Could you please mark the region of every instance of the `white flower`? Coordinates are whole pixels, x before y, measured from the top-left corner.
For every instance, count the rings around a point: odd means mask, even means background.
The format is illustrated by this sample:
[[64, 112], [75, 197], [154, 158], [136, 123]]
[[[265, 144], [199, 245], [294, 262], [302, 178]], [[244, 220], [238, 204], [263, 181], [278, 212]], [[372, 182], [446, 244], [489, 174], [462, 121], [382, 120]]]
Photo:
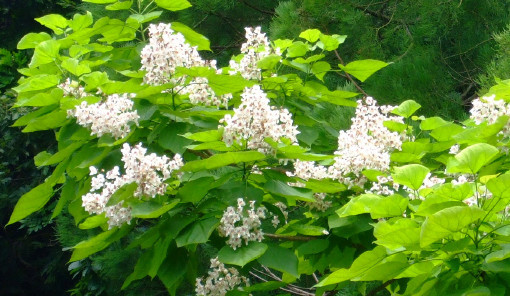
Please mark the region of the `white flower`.
[[246, 79], [260, 79], [261, 70], [257, 66], [257, 62], [272, 53], [279, 54], [277, 51], [272, 51], [268, 40], [264, 33], [261, 33], [261, 28], [259, 27], [253, 28], [248, 26], [245, 30], [246, 42], [242, 44], [241, 51], [244, 54], [239, 63], [232, 60], [230, 62], [230, 68], [233, 70], [228, 73], [233, 74], [239, 73]]
[[242, 245], [242, 241], [244, 241], [246, 245], [251, 241], [262, 241], [263, 237], [263, 233], [260, 229], [261, 223], [260, 219], [265, 217], [265, 208], [263, 207], [255, 208], [255, 202], [250, 200], [250, 205], [248, 209], [244, 208], [246, 205], [243, 199], [239, 197], [237, 207], [228, 207], [222, 216], [218, 230], [221, 236], [228, 237], [227, 244], [231, 246], [234, 250]]
[[[472, 107], [470, 111], [471, 117], [477, 125], [478, 125], [485, 121], [489, 124], [493, 124], [497, 121], [499, 117], [506, 115], [506, 116], [510, 116], [510, 107], [504, 100], [500, 99], [496, 99], [495, 95], [491, 95], [493, 96], [479, 98], [472, 101]], [[510, 121], [508, 121], [504, 128], [500, 133], [507, 137], [510, 136]]]
[[164, 181], [170, 178], [173, 171], [178, 170], [183, 164], [181, 156], [177, 153], [172, 161], [166, 156], [160, 157], [153, 153], [146, 156], [146, 149], [141, 146], [141, 144], [131, 148], [126, 142], [121, 151], [123, 155], [124, 169], [125, 173], [121, 175], [118, 167], [116, 166], [105, 174], [97, 174], [97, 169], [91, 165], [90, 170], [92, 177], [90, 192], [82, 196], [82, 205], [86, 211], [92, 214], [99, 214], [104, 213], [108, 219], [109, 228], [120, 226], [125, 223], [130, 223], [131, 217], [131, 208], [123, 206], [123, 201], [111, 206], [107, 206], [107, 204], [113, 194], [120, 188], [125, 185], [132, 183], [136, 183], [137, 187], [134, 193], [135, 197], [147, 196], [152, 197], [165, 194], [167, 185]]
[[131, 111], [133, 107], [133, 101], [130, 99], [134, 97], [134, 94], [114, 94], [107, 97], [106, 101], [90, 105], [89, 106], [85, 100], [73, 110], [68, 110], [68, 116], [76, 118], [79, 125], [90, 128], [92, 135], [96, 135], [99, 137], [105, 134], [110, 134], [117, 139], [127, 136], [131, 130], [130, 127], [130, 122], [134, 122], [137, 126], [139, 117], [136, 111]]
[[[356, 116], [352, 120], [352, 124], [349, 130], [340, 132], [338, 139], [338, 149], [335, 153], [337, 156], [333, 165], [328, 168], [328, 172], [331, 177], [347, 184], [350, 186], [356, 185], [361, 186], [368, 180], [360, 173], [366, 169], [371, 169], [383, 171], [388, 171], [390, 163], [390, 152], [395, 149], [400, 150], [402, 143], [403, 135], [396, 132], [389, 131], [384, 125], [384, 121], [393, 121], [403, 123], [403, 118], [398, 116], [390, 116], [389, 113], [395, 107], [391, 106], [377, 106], [376, 102], [372, 97], [367, 97], [365, 102], [359, 100], [356, 110]], [[349, 174], [354, 174], [355, 178], [347, 176]]]
[[219, 261], [218, 258], [212, 258], [211, 263], [210, 270], [206, 279], [205, 278], [205, 283], [202, 283], [203, 278], [197, 278], [195, 291], [198, 296], [224, 296], [229, 291], [242, 284], [243, 282], [247, 287], [249, 284], [248, 280], [245, 276], [240, 276], [238, 271], [234, 268], [226, 268], [224, 264]]
[[271, 138], [275, 141], [279, 141], [281, 137], [289, 138], [293, 143], [297, 143], [296, 137], [299, 132], [293, 124], [291, 115], [287, 109], [277, 109], [269, 105], [269, 100], [266, 94], [261, 90], [260, 86], [256, 85], [250, 88], [245, 88], [242, 96], [242, 102], [239, 107], [234, 109], [234, 116], [227, 115], [219, 122], [227, 124], [224, 128], [223, 141], [229, 146], [235, 142], [241, 144], [246, 143], [246, 148], [251, 149], [255, 149], [263, 153], [268, 153], [272, 152], [271, 146], [263, 140], [267, 137]]
[[[199, 54], [196, 47], [193, 47], [187, 43], [183, 35], [171, 29], [171, 25], [161, 23], [157, 25], [151, 24], [149, 27], [149, 44], [144, 47], [141, 53], [141, 61], [142, 65], [141, 70], [145, 70], [144, 82], [150, 85], [162, 85], [168, 83], [172, 83], [179, 86], [178, 91], [182, 94], [188, 94], [190, 102], [194, 104], [214, 105], [218, 107], [221, 105], [228, 107], [228, 101], [232, 98], [232, 94], [217, 96], [209, 85], [207, 78], [201, 77], [196, 77], [187, 82], [185, 76], [175, 77], [177, 67], [187, 68], [200, 66], [201, 67], [210, 67], [216, 70], [216, 61], [207, 61], [202, 59]], [[186, 85], [182, 85], [185, 81]]]

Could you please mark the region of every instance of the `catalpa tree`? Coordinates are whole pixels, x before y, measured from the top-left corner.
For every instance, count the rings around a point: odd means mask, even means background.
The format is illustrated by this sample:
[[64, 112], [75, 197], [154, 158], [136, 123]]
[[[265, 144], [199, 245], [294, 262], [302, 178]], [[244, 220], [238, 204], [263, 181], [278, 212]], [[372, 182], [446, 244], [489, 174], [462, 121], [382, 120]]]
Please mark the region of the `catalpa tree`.
[[[14, 123], [25, 131], [54, 130], [59, 149], [53, 153], [43, 151], [34, 158], [37, 166], [53, 166], [53, 175], [19, 199], [8, 224], [15, 223], [44, 207], [52, 199], [58, 200], [51, 218], [69, 212], [78, 228], [94, 234], [72, 248], [71, 267], [108, 248], [138, 248], [141, 256], [121, 288], [126, 290], [134, 280], [157, 277], [171, 295], [267, 295], [278, 291], [293, 295], [333, 295], [339, 291], [370, 295], [389, 293], [395, 295], [504, 295], [509, 292], [510, 259], [508, 211], [510, 184], [508, 148], [510, 84], [505, 80], [493, 88], [488, 96], [473, 101], [470, 120], [460, 123], [414, 115], [421, 106], [410, 99], [397, 106], [380, 106], [374, 98], [355, 92], [328, 88], [324, 82], [326, 75], [343, 75], [362, 92], [360, 84], [387, 64], [376, 60], [361, 60], [331, 65], [346, 36], [325, 34], [314, 28], [302, 32], [297, 40], [269, 40], [260, 28], [248, 28], [239, 54], [223, 67], [201, 57], [199, 50], [209, 50], [208, 40], [182, 23], [158, 23], [162, 10], [178, 11], [191, 6], [186, 0], [127, 1], [107, 0], [87, 0], [113, 10], [129, 10], [127, 19], [95, 18], [91, 13], [77, 14], [71, 19], [54, 14], [36, 19], [54, 33], [29, 33], [18, 43], [18, 49], [34, 49], [29, 67], [19, 70], [24, 76], [15, 90], [18, 94], [16, 106], [37, 107]], [[338, 131], [313, 111], [341, 106], [355, 110], [349, 129]], [[198, 257], [207, 257], [207, 267], [201, 268]]]

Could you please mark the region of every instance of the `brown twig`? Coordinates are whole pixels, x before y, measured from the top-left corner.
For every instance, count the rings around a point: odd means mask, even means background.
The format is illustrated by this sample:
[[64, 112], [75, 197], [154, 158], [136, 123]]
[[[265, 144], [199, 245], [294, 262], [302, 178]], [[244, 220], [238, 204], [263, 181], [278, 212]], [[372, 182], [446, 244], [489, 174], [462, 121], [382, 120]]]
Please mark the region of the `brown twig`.
[[368, 296], [374, 296], [380, 291], [381, 291], [396, 280], [397, 279], [392, 279], [383, 283], [383, 284], [372, 290], [366, 295]]

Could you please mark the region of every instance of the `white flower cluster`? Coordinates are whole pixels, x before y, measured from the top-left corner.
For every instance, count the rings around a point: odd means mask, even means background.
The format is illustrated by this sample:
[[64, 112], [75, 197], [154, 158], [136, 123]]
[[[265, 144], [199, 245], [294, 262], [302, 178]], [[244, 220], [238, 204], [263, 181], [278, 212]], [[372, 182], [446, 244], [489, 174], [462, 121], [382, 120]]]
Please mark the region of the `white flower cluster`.
[[226, 123], [223, 136], [223, 141], [229, 146], [236, 142], [243, 145], [246, 140], [246, 149], [255, 149], [263, 153], [268, 153], [272, 152], [271, 146], [263, 140], [268, 136], [277, 142], [281, 137], [289, 138], [293, 143], [297, 143], [296, 137], [299, 132], [293, 122], [290, 112], [286, 108], [277, 109], [269, 105], [269, 100], [266, 94], [261, 90], [260, 86], [256, 85], [250, 88], [245, 88], [241, 96], [242, 101], [239, 107], [234, 109], [234, 116], [227, 114], [219, 123]]
[[[287, 206], [283, 203], [282, 202], [278, 202], [274, 205], [279, 208], [282, 213], [284, 217], [284, 223], [287, 224], [288, 216]], [[278, 215], [274, 215], [272, 220], [271, 221], [272, 224], [275, 228], [279, 225], [280, 221]]]
[[399, 188], [399, 184], [395, 183], [393, 183], [393, 180], [391, 176], [378, 176], [377, 179], [378, 181], [372, 183], [372, 187], [366, 192], [369, 193], [387, 196], [394, 194]]
[[246, 79], [261, 79], [261, 70], [257, 66], [257, 62], [272, 53], [280, 54], [277, 52], [272, 52], [270, 45], [265, 33], [261, 33], [261, 28], [259, 27], [253, 28], [248, 26], [245, 30], [246, 42], [242, 44], [241, 51], [244, 55], [239, 63], [232, 60], [230, 62], [230, 68], [233, 70], [228, 73], [233, 74], [239, 73]]
[[114, 94], [107, 97], [106, 101], [88, 105], [86, 101], [84, 101], [73, 109], [68, 110], [68, 116], [76, 118], [79, 125], [90, 128], [91, 130], [91, 134], [100, 137], [105, 134], [110, 134], [117, 139], [127, 136], [131, 130], [130, 127], [130, 122], [134, 122], [137, 126], [139, 117], [136, 111], [131, 111], [133, 107], [133, 102], [131, 99], [136, 95], [132, 94]]
[[266, 218], [265, 213], [266, 209], [262, 207], [255, 208], [255, 201], [249, 201], [250, 205], [248, 209], [244, 209], [246, 204], [242, 198], [238, 198], [237, 203], [237, 207], [228, 207], [222, 216], [218, 230], [220, 235], [228, 238], [227, 244], [231, 246], [234, 250], [242, 245], [243, 239], [246, 245], [251, 241], [262, 241], [263, 237], [263, 233], [260, 229], [262, 219]]
[[[321, 180], [330, 177], [327, 169], [325, 166], [319, 165], [312, 161], [306, 161], [296, 160], [294, 163], [294, 172], [286, 172], [287, 176], [296, 176], [306, 181], [310, 179]], [[312, 210], [317, 210], [323, 212], [330, 208], [333, 202], [325, 200], [327, 194], [323, 193], [314, 193], [315, 202], [307, 202], [307, 206]], [[306, 185], [300, 182], [295, 183], [289, 183], [289, 185], [299, 187], [303, 187]]]
[[106, 206], [111, 197], [118, 189], [127, 184], [134, 183], [138, 185], [136, 190], [133, 195], [137, 197], [147, 196], [154, 197], [158, 194], [162, 195], [166, 192], [167, 184], [163, 182], [171, 177], [172, 172], [179, 169], [183, 164], [181, 156], [177, 153], [172, 161], [167, 156], [159, 157], [153, 153], [146, 156], [146, 149], [139, 144], [134, 147], [130, 147], [126, 142], [121, 151], [123, 155], [122, 158], [124, 165], [125, 174], [121, 175], [117, 166], [105, 174], [99, 173], [95, 167], [90, 166], [90, 175], [94, 176], [92, 179], [90, 192], [82, 196], [82, 205], [89, 214], [98, 214], [105, 213], [108, 220], [109, 227], [119, 226], [131, 220], [131, 209], [122, 207], [122, 202], [112, 206]]
[[[356, 116], [352, 120], [352, 124], [349, 130], [340, 132], [338, 139], [338, 149], [335, 153], [337, 156], [334, 164], [328, 168], [328, 172], [331, 177], [351, 186], [356, 185], [361, 186], [368, 180], [360, 173], [366, 169], [371, 169], [383, 171], [388, 171], [390, 163], [390, 152], [396, 149], [401, 150], [403, 135], [396, 132], [391, 132], [383, 125], [384, 121], [393, 121], [403, 123], [403, 118], [399, 116], [390, 116], [389, 113], [396, 107], [387, 105], [383, 106], [378, 106], [373, 98], [367, 97], [365, 102], [359, 100], [356, 110]], [[356, 177], [352, 178], [348, 174], [352, 174]]]
[[[177, 84], [182, 81], [186, 80], [185, 77], [177, 78], [174, 77], [177, 66], [187, 68], [199, 66], [206, 67], [210, 67], [216, 70], [216, 61], [206, 61], [201, 58], [196, 48], [188, 44], [182, 34], [171, 29], [171, 25], [161, 23], [157, 25], [151, 24], [149, 27], [149, 44], [144, 47], [141, 53], [141, 61], [142, 65], [141, 69], [146, 71], [144, 78], [144, 82], [150, 85], [162, 85], [168, 83], [172, 83]], [[190, 103], [195, 104], [215, 105], [218, 107], [223, 104], [227, 108], [228, 102], [232, 97], [230, 93], [218, 97], [210, 87], [207, 78], [201, 77], [195, 77], [179, 90], [185, 94], [189, 94]]]
[[64, 97], [69, 96], [76, 97], [74, 98], [78, 99], [85, 97], [90, 95], [89, 94], [85, 92], [84, 87], [79, 85], [79, 83], [75, 81], [73, 81], [69, 78], [67, 78], [64, 82], [58, 85], [59, 88], [63, 90], [63, 95]]
[[[475, 122], [478, 125], [485, 121], [489, 124], [494, 124], [500, 116], [510, 116], [510, 106], [504, 100], [500, 99], [496, 99], [495, 95], [491, 95], [493, 96], [479, 98], [472, 101], [472, 107], [470, 111], [471, 117]], [[510, 136], [510, 120], [505, 126], [501, 132], [504, 136]]]
[[206, 279], [205, 278], [205, 283], [202, 283], [203, 278], [197, 278], [195, 291], [198, 296], [224, 296], [229, 291], [242, 284], [243, 282], [247, 287], [249, 284], [248, 280], [245, 276], [240, 276], [238, 271], [234, 268], [226, 268], [224, 264], [219, 261], [218, 258], [212, 258], [211, 263], [210, 270]]

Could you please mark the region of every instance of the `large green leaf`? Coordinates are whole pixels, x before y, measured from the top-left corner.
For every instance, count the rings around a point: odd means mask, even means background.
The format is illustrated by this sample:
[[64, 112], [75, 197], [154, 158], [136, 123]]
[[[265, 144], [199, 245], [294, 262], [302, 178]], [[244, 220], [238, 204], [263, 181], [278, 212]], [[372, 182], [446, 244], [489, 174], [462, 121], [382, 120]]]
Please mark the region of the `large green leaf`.
[[35, 46], [35, 50], [29, 65], [30, 68], [34, 68], [43, 65], [54, 62], [59, 55], [60, 43], [53, 39], [49, 39], [41, 42]]
[[188, 43], [193, 46], [197, 46], [198, 51], [199, 50], [210, 50], [210, 41], [204, 36], [194, 31], [194, 30], [187, 26], [181, 23], [177, 22], [172, 22], [171, 24], [171, 28], [176, 31], [181, 33], [185, 38]]
[[411, 164], [400, 167], [394, 167], [394, 173], [392, 173], [393, 180], [397, 183], [409, 187], [410, 189], [417, 190], [421, 187], [425, 178], [430, 171], [427, 167], [417, 164]]
[[314, 200], [312, 190], [303, 188], [292, 187], [281, 181], [271, 179], [265, 183], [264, 188], [267, 191], [274, 194], [295, 199], [300, 200], [311, 202], [316, 201]]
[[52, 184], [43, 183], [23, 195], [17, 202], [7, 225], [9, 225], [19, 221], [24, 218], [36, 211], [40, 210], [50, 199], [54, 193]]
[[308, 29], [300, 33], [299, 37], [304, 39], [310, 42], [316, 42], [319, 38], [321, 34], [321, 32], [317, 29]]
[[182, 202], [189, 202], [196, 203], [200, 201], [208, 192], [211, 188], [211, 185], [213, 185], [214, 179], [213, 177], [202, 177], [186, 183], [183, 187], [180, 188], [176, 196], [181, 199]]
[[156, 275], [161, 265], [165, 259], [167, 255], [167, 251], [172, 240], [171, 236], [165, 238], [161, 238], [156, 242], [154, 246], [141, 255], [136, 263], [134, 271], [127, 277], [122, 286], [122, 290], [123, 289], [127, 288], [132, 281], [140, 279], [148, 275], [152, 278]]
[[298, 268], [298, 259], [292, 250], [287, 249], [279, 246], [273, 245], [269, 245], [269, 247], [262, 257], [258, 258], [258, 262], [261, 264], [279, 271], [288, 273], [296, 278], [299, 277]]
[[344, 217], [362, 214], [369, 213], [373, 219], [388, 217], [402, 216], [400, 215], [407, 209], [408, 199], [405, 198], [399, 195], [393, 195], [385, 197], [373, 194], [363, 194], [353, 198], [345, 205], [336, 212], [340, 217]]
[[132, 216], [134, 217], [146, 219], [155, 218], [159, 217], [173, 208], [179, 203], [179, 199], [175, 199], [168, 203], [162, 204], [162, 205], [158, 203], [149, 201], [150, 202], [145, 202], [132, 205]]
[[399, 220], [380, 221], [374, 226], [374, 235], [377, 239], [375, 243], [393, 250], [403, 247], [409, 249], [419, 247], [420, 239], [420, 225], [415, 221], [411, 219], [401, 218], [395, 218]]
[[212, 217], [202, 220], [198, 221], [193, 224], [181, 233], [176, 239], [177, 246], [180, 247], [191, 244], [195, 244], [204, 243], [208, 241], [209, 237], [217, 226], [219, 225], [219, 219]]
[[265, 155], [259, 152], [255, 151], [243, 151], [241, 152], [229, 152], [221, 154], [216, 154], [206, 159], [187, 162], [181, 169], [183, 171], [188, 171], [195, 172], [203, 170], [207, 170], [219, 168], [227, 165], [240, 163], [245, 162], [251, 162], [264, 159]]
[[44, 41], [52, 39], [51, 38], [51, 37], [48, 33], [44, 32], [40, 32], [42, 33], [29, 33], [23, 37], [22, 38], [18, 43], [17, 45], [17, 49], [27, 49], [34, 48], [40, 43]]
[[12, 88], [19, 94], [31, 91], [43, 90], [56, 85], [59, 83], [60, 77], [57, 75], [40, 74], [40, 75], [33, 76], [27, 79], [23, 80], [19, 86]]
[[172, 11], [177, 11], [185, 9], [191, 7], [191, 4], [186, 0], [155, 0], [155, 2], [159, 7]]
[[72, 262], [84, 259], [85, 258], [108, 247], [113, 242], [118, 240], [128, 233], [132, 226], [125, 225], [120, 228], [114, 228], [105, 232], [103, 232], [94, 237], [87, 240], [79, 243], [73, 247], [73, 252], [69, 262]]
[[388, 64], [384, 62], [377, 60], [368, 59], [366, 60], [360, 60], [349, 63], [344, 66], [340, 64], [339, 67], [344, 71], [350, 74], [358, 79], [363, 82], [373, 74], [379, 70], [387, 66]]
[[479, 143], [468, 147], [464, 149], [448, 161], [446, 168], [448, 173], [467, 173], [476, 174], [482, 167], [490, 162], [498, 155], [499, 151], [496, 147], [485, 143]]
[[255, 241], [234, 250], [229, 246], [224, 246], [218, 253], [218, 257], [220, 261], [226, 264], [238, 265], [242, 267], [248, 263], [259, 258], [265, 253], [268, 248], [266, 244], [259, 242]]
[[367, 271], [379, 263], [388, 256], [385, 248], [381, 246], [376, 246], [373, 250], [365, 252], [358, 257], [353, 263], [349, 269], [342, 268], [336, 271], [329, 275], [320, 282], [316, 286], [320, 287], [340, 283], [349, 280], [356, 277], [361, 276]]
[[422, 226], [420, 240], [420, 246], [425, 247], [451, 234], [459, 231], [471, 223], [484, 216], [485, 211], [477, 207], [467, 206], [453, 206], [455, 207], [450, 207], [437, 212], [427, 218]]
[[61, 64], [62, 67], [67, 70], [71, 73], [76, 76], [80, 76], [91, 72], [91, 68], [86, 65], [82, 64], [81, 65], [79, 60], [74, 58], [69, 58], [64, 60]]
[[392, 113], [396, 114], [405, 118], [408, 118], [413, 114], [420, 108], [421, 108], [421, 105], [416, 102], [412, 100], [407, 100], [403, 102], [400, 105], [392, 111]]
[[67, 19], [60, 15], [56, 14], [51, 14], [38, 18], [34, 19], [44, 26], [51, 29], [52, 30], [58, 35], [63, 33], [63, 29], [64, 29], [68, 26], [68, 22]]

